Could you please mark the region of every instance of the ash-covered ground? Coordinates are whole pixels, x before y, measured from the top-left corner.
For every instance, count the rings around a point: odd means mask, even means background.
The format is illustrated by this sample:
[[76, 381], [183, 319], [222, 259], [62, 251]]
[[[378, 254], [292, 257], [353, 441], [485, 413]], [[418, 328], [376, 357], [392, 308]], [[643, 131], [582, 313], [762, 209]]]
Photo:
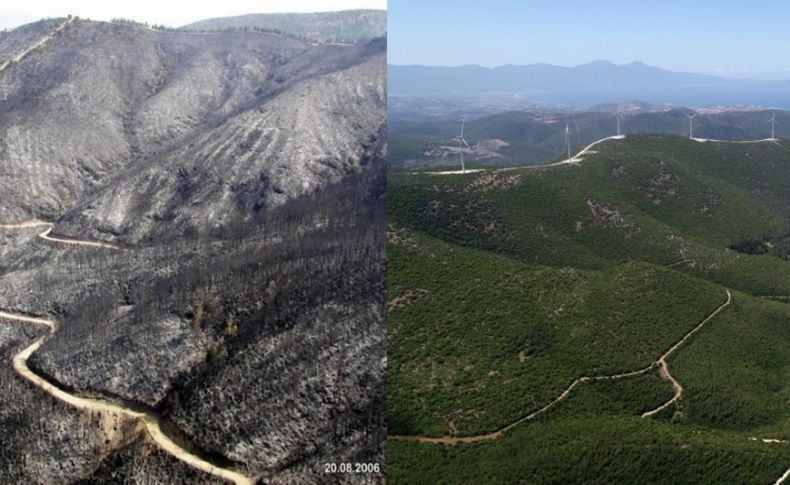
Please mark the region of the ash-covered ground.
[[[69, 245], [37, 237], [46, 227], [0, 229], [0, 309], [18, 314], [50, 315], [61, 325], [28, 360], [31, 370], [77, 396], [96, 397], [157, 415], [180, 443], [222, 466], [229, 466], [265, 483], [379, 482], [382, 475], [324, 475], [324, 462], [383, 463], [385, 384], [384, 272], [386, 41], [378, 39], [351, 46], [319, 45], [265, 32], [162, 32], [135, 25], [61, 19], [34, 24], [0, 36], [0, 77], [0, 225], [34, 219], [53, 222], [55, 237], [108, 241], [121, 249]], [[0, 478], [1, 482], [162, 483], [215, 483], [218, 479], [173, 458], [137, 428], [105, 430], [94, 415], [70, 408], [14, 373], [11, 358], [46, 332], [34, 324], [0, 319]]]

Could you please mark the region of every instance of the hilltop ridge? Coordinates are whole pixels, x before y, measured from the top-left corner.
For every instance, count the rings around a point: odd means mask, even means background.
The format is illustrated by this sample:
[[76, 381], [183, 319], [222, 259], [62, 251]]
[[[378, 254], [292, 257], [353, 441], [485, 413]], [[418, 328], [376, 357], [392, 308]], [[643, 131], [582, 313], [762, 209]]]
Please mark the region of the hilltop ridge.
[[[131, 243], [164, 231], [156, 222], [168, 221], [167, 232], [201, 229], [206, 220], [216, 228], [232, 223], [239, 214], [259, 213], [316, 190], [361, 169], [371, 159], [381, 155], [381, 145], [372, 134], [380, 133], [385, 122], [385, 42], [366, 42], [352, 46], [316, 46], [288, 37], [262, 32], [197, 33], [152, 30], [142, 26], [74, 20], [45, 45], [0, 72], [0, 155], [5, 160], [7, 174], [0, 183], [6, 196], [0, 203], [2, 220], [31, 218], [58, 219], [67, 215], [68, 228], [99, 238], [124, 238]], [[21, 34], [11, 33], [0, 42], [0, 52], [13, 50]], [[44, 22], [23, 29], [47, 36], [53, 23]], [[319, 127], [334, 124], [336, 129], [319, 139], [315, 135]], [[215, 166], [225, 167], [220, 175]]]
[[357, 9], [332, 12], [256, 14], [249, 14], [238, 16], [207, 19], [191, 23], [182, 27], [183, 30], [215, 30], [252, 28], [275, 29], [285, 33], [320, 42], [337, 42], [352, 43], [385, 35], [387, 27], [385, 10]]

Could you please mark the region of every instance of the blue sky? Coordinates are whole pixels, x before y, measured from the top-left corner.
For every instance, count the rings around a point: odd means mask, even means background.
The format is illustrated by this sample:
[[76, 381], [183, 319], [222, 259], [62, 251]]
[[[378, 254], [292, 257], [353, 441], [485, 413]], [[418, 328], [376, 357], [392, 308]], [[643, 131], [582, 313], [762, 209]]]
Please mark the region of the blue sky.
[[455, 1], [425, 0], [388, 0], [388, 59], [391, 64], [457, 65], [476, 64], [492, 67], [507, 64], [527, 64], [541, 62], [571, 66], [605, 58], [619, 64], [637, 60], [666, 69], [713, 74], [733, 78], [790, 79], [790, 2], [777, 0], [732, 1], [688, 0], [599, 0], [595, 1], [571, 0], [459, 0]]

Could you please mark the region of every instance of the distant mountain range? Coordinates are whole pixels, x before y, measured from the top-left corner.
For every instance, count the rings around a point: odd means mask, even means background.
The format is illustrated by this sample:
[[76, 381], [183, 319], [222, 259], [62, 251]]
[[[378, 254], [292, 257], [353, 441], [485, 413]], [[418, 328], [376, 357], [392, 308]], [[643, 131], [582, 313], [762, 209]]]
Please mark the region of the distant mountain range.
[[475, 65], [466, 65], [454, 67], [424, 66], [389, 66], [389, 89], [394, 94], [423, 94], [471, 93], [503, 91], [575, 89], [587, 89], [594, 86], [629, 88], [653, 88], [670, 86], [717, 85], [728, 83], [727, 79], [706, 75], [674, 72], [646, 65], [640, 62], [618, 65], [608, 61], [596, 61], [573, 67], [565, 67], [547, 64], [509, 65], [493, 68], [487, 68]]
[[388, 87], [390, 96], [477, 96], [485, 94], [512, 93], [523, 100], [585, 107], [623, 99], [642, 99], [651, 103], [689, 105], [723, 104], [789, 106], [790, 102], [790, 82], [734, 80], [714, 76], [682, 72], [675, 72], [637, 62], [621, 65], [606, 61], [596, 61], [573, 67], [564, 67], [547, 64], [509, 65], [493, 68], [470, 65], [450, 67], [412, 65], [408, 66], [390, 65], [388, 72]]
[[336, 42], [353, 43], [363, 39], [369, 39], [383, 36], [386, 32], [387, 27], [386, 10], [347, 10], [335, 12], [305, 13], [251, 14], [239, 16], [207, 19], [192, 23], [181, 28], [185, 30], [219, 30], [253, 28], [274, 29], [287, 34], [323, 42]]

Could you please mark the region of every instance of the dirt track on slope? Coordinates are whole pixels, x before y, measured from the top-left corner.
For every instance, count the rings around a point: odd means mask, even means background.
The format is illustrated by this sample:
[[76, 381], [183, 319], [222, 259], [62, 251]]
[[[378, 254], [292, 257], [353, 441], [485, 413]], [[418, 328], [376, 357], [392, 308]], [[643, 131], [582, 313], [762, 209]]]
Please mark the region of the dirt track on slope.
[[43, 37], [37, 42], [4, 63], [0, 64], [0, 73], [13, 63], [19, 62], [32, 51], [42, 46], [50, 40], [56, 33], [60, 31], [73, 21], [73, 19], [67, 19], [58, 26], [55, 30]]
[[95, 247], [109, 249], [120, 249], [119, 247], [110, 243], [99, 241], [94, 241], [71, 239], [67, 239], [49, 236], [55, 224], [38, 220], [30, 220], [17, 223], [7, 224], [0, 224], [0, 229], [20, 229], [43, 226], [47, 228], [42, 232], [36, 235], [40, 238], [49, 241], [69, 245]]
[[[252, 485], [256, 481], [236, 470], [215, 465], [191, 452], [174, 441], [162, 428], [160, 417], [153, 413], [131, 409], [105, 400], [93, 398], [84, 398], [66, 391], [34, 372], [28, 365], [28, 358], [41, 347], [46, 340], [58, 330], [58, 323], [55, 319], [29, 316], [0, 310], [0, 320], [11, 320], [26, 323], [47, 326], [49, 330], [47, 334], [35, 340], [32, 344], [13, 356], [13, 367], [20, 376], [53, 397], [71, 406], [84, 411], [97, 413], [102, 417], [103, 429], [113, 428], [103, 424], [135, 421], [141, 424], [147, 435], [156, 445], [177, 459], [204, 472], [240, 485]], [[103, 243], [93, 241], [63, 240], [47, 237], [52, 228], [52, 224], [41, 221], [28, 221], [20, 223], [0, 225], [3, 229], [18, 229], [41, 226], [49, 227], [39, 237], [52, 241], [68, 244], [117, 249], [117, 247]]]
[[662, 378], [671, 382], [675, 391], [673, 398], [658, 408], [643, 414], [642, 417], [649, 417], [659, 412], [678, 400], [682, 394], [683, 388], [670, 374], [665, 360], [709, 321], [731, 303], [731, 292], [725, 289], [727, 297], [726, 301], [716, 309], [671, 347], [655, 361], [648, 366], [634, 371], [619, 374], [598, 376], [586, 376], [577, 378], [556, 398], [541, 408], [494, 432], [478, 435], [461, 437], [451, 436], [436, 437], [420, 435], [392, 435], [387, 438], [391, 440], [451, 445], [494, 440], [502, 436], [506, 432], [522, 423], [533, 419], [556, 405], [565, 399], [576, 386], [584, 382], [621, 379], [647, 373], [658, 366]]
[[711, 319], [727, 306], [731, 303], [731, 294], [729, 290], [725, 290], [727, 293], [727, 300], [723, 305], [718, 308], [672, 347], [657, 361], [660, 367], [660, 374], [663, 379], [670, 382], [675, 392], [674, 396], [670, 400], [653, 410], [643, 413], [642, 417], [649, 417], [659, 413], [680, 399], [682, 395], [683, 389], [682, 385], [671, 375], [666, 359], [674, 352], [689, 338], [707, 323]]

